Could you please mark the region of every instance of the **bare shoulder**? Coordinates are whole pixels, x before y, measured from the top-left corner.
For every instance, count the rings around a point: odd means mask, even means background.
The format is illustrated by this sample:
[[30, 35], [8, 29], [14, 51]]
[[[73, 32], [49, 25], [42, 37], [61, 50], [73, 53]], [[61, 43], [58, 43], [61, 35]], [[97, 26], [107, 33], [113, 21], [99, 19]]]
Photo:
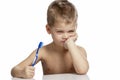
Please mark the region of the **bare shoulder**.
[[48, 49], [49, 45], [50, 44], [46, 45], [41, 48], [40, 47], [39, 54], [39, 60], [44, 60], [46, 57], [49, 50]]
[[38, 56], [39, 60], [42, 60], [44, 56], [45, 50], [45, 46], [43, 46], [43, 47], [39, 49]]
[[87, 54], [85, 48], [81, 47], [82, 46], [77, 46], [84, 56], [87, 57]]

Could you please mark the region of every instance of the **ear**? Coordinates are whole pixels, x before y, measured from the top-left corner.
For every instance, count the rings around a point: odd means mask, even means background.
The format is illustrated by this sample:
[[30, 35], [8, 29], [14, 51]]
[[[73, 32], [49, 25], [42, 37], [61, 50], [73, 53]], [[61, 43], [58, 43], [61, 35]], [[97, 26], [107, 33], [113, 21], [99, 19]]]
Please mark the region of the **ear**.
[[51, 29], [49, 25], [47, 23], [46, 28], [46, 30], [48, 34], [51, 34]]

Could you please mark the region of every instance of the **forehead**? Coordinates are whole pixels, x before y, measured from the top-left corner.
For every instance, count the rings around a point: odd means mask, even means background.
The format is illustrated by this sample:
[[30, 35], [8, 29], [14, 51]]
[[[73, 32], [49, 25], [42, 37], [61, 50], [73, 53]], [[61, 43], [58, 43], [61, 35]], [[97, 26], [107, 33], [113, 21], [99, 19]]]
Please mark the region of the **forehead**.
[[54, 28], [57, 29], [74, 29], [76, 27], [76, 23], [72, 22], [72, 23], [67, 24], [63, 22], [59, 23], [58, 23], [54, 25]]

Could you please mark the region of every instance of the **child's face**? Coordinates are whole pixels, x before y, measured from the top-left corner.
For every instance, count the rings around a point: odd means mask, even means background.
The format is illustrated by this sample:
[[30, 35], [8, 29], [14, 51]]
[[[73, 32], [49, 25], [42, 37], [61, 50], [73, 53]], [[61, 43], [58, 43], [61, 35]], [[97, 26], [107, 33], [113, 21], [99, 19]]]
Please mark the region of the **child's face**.
[[61, 46], [63, 46], [66, 40], [70, 37], [76, 34], [76, 27], [77, 27], [76, 23], [64, 24], [66, 23], [59, 23], [53, 27], [49, 27], [49, 32], [51, 35], [55, 44]]

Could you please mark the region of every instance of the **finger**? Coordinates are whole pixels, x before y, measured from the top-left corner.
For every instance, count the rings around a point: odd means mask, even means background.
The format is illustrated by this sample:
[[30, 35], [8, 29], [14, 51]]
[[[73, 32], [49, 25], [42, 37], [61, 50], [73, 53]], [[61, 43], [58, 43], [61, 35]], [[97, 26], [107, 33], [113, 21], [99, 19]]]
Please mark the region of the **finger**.
[[28, 68], [31, 70], [35, 70], [35, 67], [31, 66]]
[[28, 71], [30, 72], [27, 72], [26, 76], [30, 78], [32, 78], [34, 76], [34, 72]]
[[30, 76], [34, 76], [35, 72], [33, 71], [31, 71], [30, 74]]
[[33, 70], [28, 71], [31, 73], [35, 73], [35, 71]]
[[32, 74], [28, 76], [30, 77], [28, 78], [33, 78], [35, 76]]
[[26, 78], [33, 78], [34, 75], [33, 74], [29, 74], [29, 76], [28, 74]]
[[70, 36], [70, 37], [74, 37], [77, 36], [77, 33], [75, 33]]

